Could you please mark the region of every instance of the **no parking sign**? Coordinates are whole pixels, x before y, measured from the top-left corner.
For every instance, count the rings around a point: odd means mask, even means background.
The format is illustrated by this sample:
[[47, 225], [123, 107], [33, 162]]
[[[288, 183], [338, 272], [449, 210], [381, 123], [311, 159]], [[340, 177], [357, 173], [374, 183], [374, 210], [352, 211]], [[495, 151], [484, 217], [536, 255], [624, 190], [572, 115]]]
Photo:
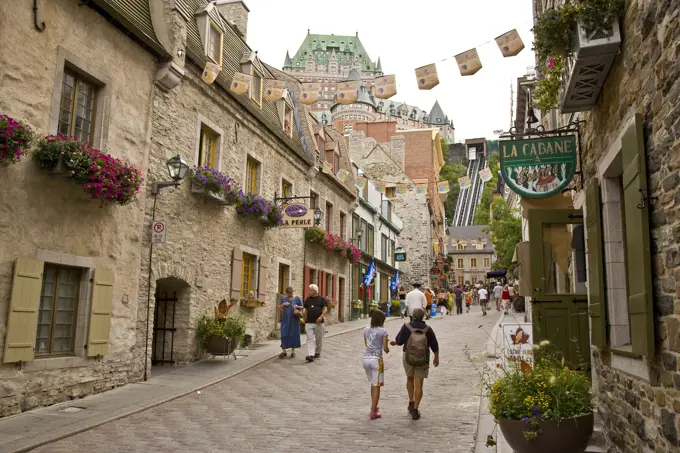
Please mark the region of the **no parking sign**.
[[155, 221], [152, 225], [152, 243], [157, 244], [166, 243], [166, 221]]

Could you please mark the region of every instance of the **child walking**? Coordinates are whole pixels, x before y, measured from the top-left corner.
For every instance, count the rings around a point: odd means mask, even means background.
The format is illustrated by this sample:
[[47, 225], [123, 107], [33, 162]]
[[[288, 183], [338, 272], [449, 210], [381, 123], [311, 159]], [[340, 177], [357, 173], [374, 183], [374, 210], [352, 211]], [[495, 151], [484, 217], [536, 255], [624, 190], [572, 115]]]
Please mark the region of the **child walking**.
[[380, 395], [380, 387], [384, 385], [384, 376], [383, 351], [389, 354], [388, 337], [388, 331], [383, 327], [386, 317], [385, 313], [377, 309], [372, 312], [371, 319], [371, 326], [364, 331], [364, 339], [366, 348], [363, 357], [363, 366], [368, 379], [371, 384], [371, 409], [369, 415], [370, 419], [376, 419], [382, 417], [378, 410], [378, 406]]

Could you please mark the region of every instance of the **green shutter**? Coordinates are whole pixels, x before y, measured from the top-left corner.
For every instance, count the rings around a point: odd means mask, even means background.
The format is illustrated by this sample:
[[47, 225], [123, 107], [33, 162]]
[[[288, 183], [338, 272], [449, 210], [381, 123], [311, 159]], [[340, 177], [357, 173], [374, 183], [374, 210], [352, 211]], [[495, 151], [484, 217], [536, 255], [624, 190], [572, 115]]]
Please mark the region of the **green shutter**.
[[600, 193], [598, 180], [594, 177], [586, 191], [586, 226], [588, 246], [588, 274], [589, 304], [588, 309], [591, 320], [591, 344], [600, 347], [605, 347], [607, 343], [607, 336], [604, 283], [603, 278], [603, 250]]
[[623, 180], [625, 220], [628, 303], [632, 348], [633, 352], [652, 358], [655, 350], [654, 337], [652, 287], [649, 218], [649, 202], [644, 200], [644, 205], [641, 209], [641, 194], [647, 191], [646, 167], [642, 123], [642, 116], [636, 115], [634, 123], [625, 132], [622, 139]]
[[87, 355], [90, 357], [101, 356], [108, 355], [110, 334], [110, 328], [112, 309], [113, 296], [114, 274], [112, 270], [97, 268], [94, 273], [94, 282], [90, 315], [89, 338], [87, 349]]

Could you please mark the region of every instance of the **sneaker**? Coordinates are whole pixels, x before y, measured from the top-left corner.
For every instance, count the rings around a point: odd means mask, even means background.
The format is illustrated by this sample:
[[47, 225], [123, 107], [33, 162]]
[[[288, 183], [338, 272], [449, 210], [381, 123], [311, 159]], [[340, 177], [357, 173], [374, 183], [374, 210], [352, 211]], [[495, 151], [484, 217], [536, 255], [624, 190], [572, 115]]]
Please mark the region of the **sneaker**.
[[412, 412], [414, 408], [414, 404], [413, 402], [409, 402], [408, 407], [408, 411], [411, 412]]
[[319, 358], [321, 357], [320, 353], [316, 353], [314, 356], [314, 358]]
[[307, 356], [306, 359], [307, 362], [313, 362], [314, 360], [314, 356]]
[[378, 412], [370, 412], [369, 415], [371, 420], [372, 420], [376, 419], [381, 418], [381, 414]]
[[417, 409], [413, 409], [411, 412], [412, 419], [415, 420], [419, 420], [421, 416], [419, 410]]

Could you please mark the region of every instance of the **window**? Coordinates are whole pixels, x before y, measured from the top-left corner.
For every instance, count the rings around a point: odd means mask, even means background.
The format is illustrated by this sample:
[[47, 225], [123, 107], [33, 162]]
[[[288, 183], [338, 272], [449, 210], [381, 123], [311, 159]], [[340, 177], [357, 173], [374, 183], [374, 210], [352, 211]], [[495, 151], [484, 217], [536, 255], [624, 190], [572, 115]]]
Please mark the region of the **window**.
[[367, 253], [368, 253], [372, 256], [374, 256], [374, 243], [375, 245], [374, 238], [374, 228], [372, 225], [368, 225], [368, 249]]
[[281, 196], [285, 198], [289, 198], [293, 197], [293, 184], [284, 179], [282, 179], [281, 184], [281, 191], [282, 195]]
[[456, 249], [460, 251], [465, 249], [465, 245], [461, 244], [462, 243], [458, 243], [456, 246]]
[[395, 264], [395, 258], [394, 254], [395, 246], [395, 242], [392, 240], [389, 241], [388, 255], [391, 259], [391, 265], [394, 266]]
[[279, 277], [278, 286], [279, 294], [285, 295], [285, 288], [290, 285], [289, 281], [290, 271], [290, 266], [285, 264], [281, 263], [279, 265]]
[[215, 64], [222, 65], [222, 34], [215, 24], [211, 22], [209, 27], [208, 40], [206, 48], [206, 54]]
[[330, 202], [326, 202], [326, 210], [325, 214], [326, 222], [326, 230], [330, 232], [332, 232], [333, 224], [333, 206]]
[[199, 166], [207, 166], [213, 168], [215, 168], [216, 145], [218, 137], [216, 134], [204, 126], [201, 126], [199, 150], [198, 163]]
[[252, 78], [250, 94], [251, 99], [255, 101], [258, 105], [262, 105], [262, 98], [263, 76], [257, 70], [253, 69], [252, 74]]
[[382, 236], [381, 234], [381, 260], [385, 262], [387, 262], [387, 255], [388, 241], [387, 237], [383, 234]]
[[325, 274], [325, 286], [326, 292], [325, 296], [332, 298], [334, 297], [333, 279], [333, 275], [329, 273]]
[[464, 267], [464, 259], [462, 258], [458, 258], [457, 261], [457, 268], [459, 269], [463, 269]]
[[386, 190], [386, 198], [395, 198], [396, 196], [396, 187], [387, 187]]
[[72, 136], [85, 142], [92, 143], [94, 132], [94, 116], [97, 93], [97, 87], [93, 84], [83, 79], [83, 77], [65, 68], [63, 78], [57, 132], [67, 136]]
[[477, 259], [475, 258], [470, 258], [470, 268], [473, 269], [477, 269]]
[[291, 138], [293, 134], [293, 108], [287, 103], [285, 103], [284, 110], [284, 132]]
[[35, 351], [37, 355], [65, 354], [74, 353], [75, 330], [81, 273], [79, 268], [45, 264], [41, 292], [36, 336]]
[[333, 153], [333, 168], [336, 174], [340, 169], [340, 154], [338, 153]]
[[363, 252], [368, 253], [368, 225], [366, 221], [362, 219], [361, 222], [361, 230], [362, 232], [360, 248]]
[[489, 269], [490, 267], [490, 258], [486, 257], [484, 259], [484, 267], [485, 269]]
[[244, 297], [248, 295], [252, 291], [255, 295], [255, 282], [254, 280], [257, 258], [256, 256], [247, 253], [243, 253], [242, 268], [242, 273], [241, 296]]
[[315, 210], [318, 206], [318, 194], [312, 191], [310, 191], [310, 199], [309, 206], [311, 210]]
[[340, 236], [344, 241], [346, 238], [346, 217], [345, 213], [340, 212], [340, 223], [339, 228], [340, 232]]
[[484, 243], [480, 242], [479, 242], [475, 244], [477, 250], [483, 250], [484, 248]]
[[252, 157], [248, 156], [246, 164], [246, 177], [245, 192], [248, 193], [257, 194], [258, 192], [259, 177], [260, 163]]

